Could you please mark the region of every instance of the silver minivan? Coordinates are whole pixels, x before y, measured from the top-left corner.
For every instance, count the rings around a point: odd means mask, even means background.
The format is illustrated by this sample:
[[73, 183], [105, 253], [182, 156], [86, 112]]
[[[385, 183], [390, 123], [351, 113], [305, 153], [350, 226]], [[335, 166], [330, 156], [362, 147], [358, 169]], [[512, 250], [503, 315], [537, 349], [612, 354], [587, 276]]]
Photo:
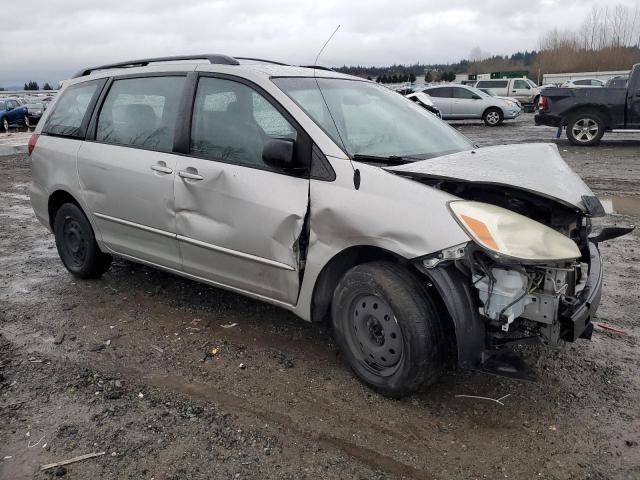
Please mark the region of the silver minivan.
[[508, 347], [531, 339], [550, 345], [591, 337], [591, 317], [599, 304], [602, 276], [597, 241], [620, 234], [605, 231], [592, 239], [590, 217], [603, 215], [602, 205], [551, 144], [529, 144], [479, 148], [444, 122], [411, 101], [373, 82], [323, 69], [311, 69], [218, 54], [138, 60], [83, 70], [66, 82], [29, 141], [33, 180], [30, 191], [34, 213], [54, 234], [59, 255], [66, 268], [78, 278], [95, 278], [106, 272], [114, 255], [287, 308], [306, 321], [330, 321], [344, 360], [364, 383], [387, 396], [400, 397], [434, 382], [452, 357], [463, 367], [520, 378], [532, 378], [533, 373]]

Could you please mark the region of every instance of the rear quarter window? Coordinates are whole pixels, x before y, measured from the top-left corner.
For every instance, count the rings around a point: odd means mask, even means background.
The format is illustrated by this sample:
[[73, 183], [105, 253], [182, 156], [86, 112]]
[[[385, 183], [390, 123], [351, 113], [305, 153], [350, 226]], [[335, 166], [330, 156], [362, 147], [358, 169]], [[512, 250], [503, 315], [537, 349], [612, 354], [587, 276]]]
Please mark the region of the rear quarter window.
[[43, 133], [70, 137], [75, 138], [84, 138], [89, 118], [91, 112], [89, 107], [94, 105], [101, 88], [107, 80], [104, 79], [72, 85], [65, 90], [54, 106], [43, 130]]

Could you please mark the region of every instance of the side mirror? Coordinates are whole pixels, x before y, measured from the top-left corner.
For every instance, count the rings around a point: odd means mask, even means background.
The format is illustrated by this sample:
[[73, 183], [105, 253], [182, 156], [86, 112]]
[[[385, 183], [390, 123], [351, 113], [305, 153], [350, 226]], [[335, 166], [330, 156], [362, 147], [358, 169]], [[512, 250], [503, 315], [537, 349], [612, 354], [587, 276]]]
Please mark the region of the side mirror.
[[294, 156], [294, 146], [295, 142], [293, 140], [277, 139], [271, 139], [264, 145], [263, 149], [262, 158], [266, 165], [278, 169], [291, 169], [295, 167]]

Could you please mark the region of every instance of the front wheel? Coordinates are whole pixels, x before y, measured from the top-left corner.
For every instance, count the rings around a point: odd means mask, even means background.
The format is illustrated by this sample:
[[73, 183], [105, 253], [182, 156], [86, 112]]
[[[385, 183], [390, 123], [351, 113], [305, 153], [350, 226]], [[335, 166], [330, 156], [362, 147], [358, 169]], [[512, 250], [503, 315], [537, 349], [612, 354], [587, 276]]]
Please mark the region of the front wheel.
[[6, 117], [2, 119], [2, 126], [3, 130], [7, 133], [9, 132], [9, 123]]
[[82, 279], [96, 278], [103, 274], [110, 266], [112, 257], [101, 252], [98, 246], [90, 223], [80, 208], [72, 203], [66, 203], [59, 208], [55, 215], [54, 230], [57, 249], [64, 266], [75, 276]]
[[579, 146], [590, 146], [598, 144], [604, 134], [605, 127], [603, 119], [599, 115], [594, 112], [584, 112], [577, 114], [570, 118], [566, 127], [566, 135], [570, 143]]
[[483, 119], [484, 123], [488, 126], [495, 126], [499, 125], [503, 122], [504, 116], [502, 111], [498, 108], [490, 108], [485, 111], [483, 115]]
[[31, 126], [30, 121], [28, 116], [25, 116], [24, 119], [24, 124], [27, 129], [31, 128]]
[[345, 274], [334, 292], [332, 304], [332, 320], [336, 341], [347, 363], [360, 380], [383, 395], [397, 398], [413, 393], [421, 387], [434, 383], [443, 370], [444, 362], [442, 353], [444, 340], [442, 325], [436, 308], [425, 286], [419, 282], [412, 272], [398, 265], [387, 262], [373, 262], [354, 267]]

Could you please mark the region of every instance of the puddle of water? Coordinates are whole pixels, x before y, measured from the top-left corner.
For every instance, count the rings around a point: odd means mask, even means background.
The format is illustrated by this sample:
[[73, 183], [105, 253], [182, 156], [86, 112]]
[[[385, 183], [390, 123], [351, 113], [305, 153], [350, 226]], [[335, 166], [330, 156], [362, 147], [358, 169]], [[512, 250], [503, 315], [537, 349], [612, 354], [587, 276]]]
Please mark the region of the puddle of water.
[[640, 197], [629, 197], [618, 196], [612, 197], [599, 198], [607, 214], [619, 214], [640, 216]]

